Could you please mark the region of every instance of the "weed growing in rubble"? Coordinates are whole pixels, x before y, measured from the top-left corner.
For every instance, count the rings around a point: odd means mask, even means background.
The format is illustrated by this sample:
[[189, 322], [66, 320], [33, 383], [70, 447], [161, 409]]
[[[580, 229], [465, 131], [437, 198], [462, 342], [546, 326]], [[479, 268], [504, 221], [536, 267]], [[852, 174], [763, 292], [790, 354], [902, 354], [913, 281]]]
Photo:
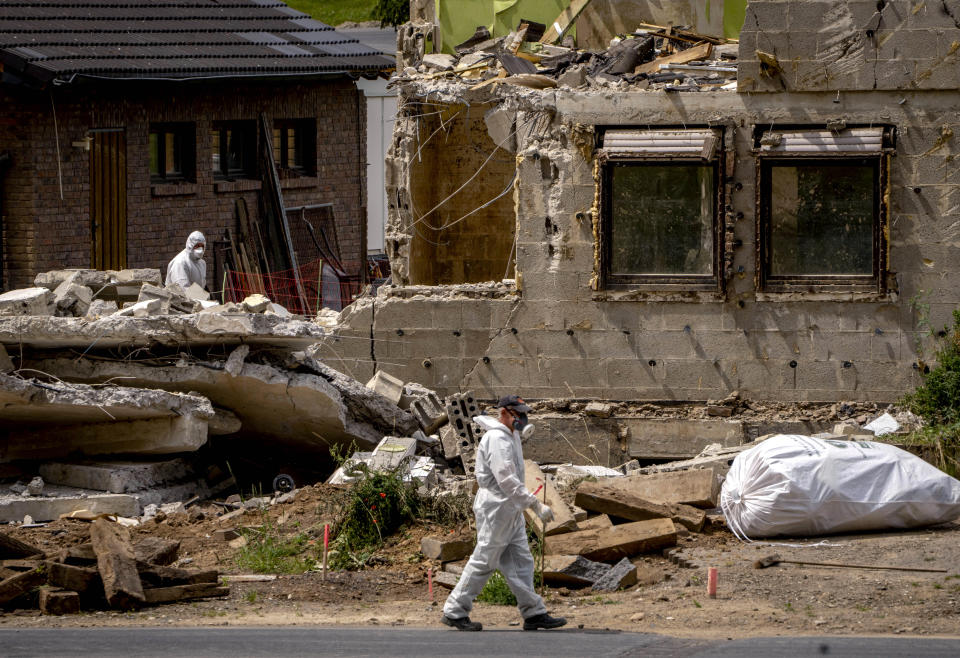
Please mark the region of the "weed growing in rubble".
[[291, 537], [283, 537], [273, 524], [266, 522], [258, 528], [249, 528], [242, 531], [248, 543], [240, 550], [236, 558], [237, 567], [257, 573], [302, 573], [310, 570], [316, 566], [316, 560], [309, 554], [310, 536], [304, 532]]
[[332, 561], [333, 568], [359, 568], [365, 565], [372, 556], [372, 551], [382, 545], [385, 538], [390, 536], [404, 524], [416, 518], [421, 501], [413, 485], [403, 482], [400, 468], [386, 472], [373, 472], [361, 464], [358, 468], [362, 473], [361, 478], [351, 486], [349, 499], [346, 504], [336, 530], [335, 551]]
[[505, 579], [498, 569], [490, 577], [476, 600], [496, 605], [513, 606], [517, 605], [517, 600], [507, 584]]

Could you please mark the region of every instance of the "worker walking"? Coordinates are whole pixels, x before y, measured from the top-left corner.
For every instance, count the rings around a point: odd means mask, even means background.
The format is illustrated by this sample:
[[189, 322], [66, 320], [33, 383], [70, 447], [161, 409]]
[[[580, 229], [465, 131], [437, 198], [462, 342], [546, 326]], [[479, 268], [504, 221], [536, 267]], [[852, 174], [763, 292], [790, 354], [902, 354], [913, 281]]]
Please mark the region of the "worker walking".
[[486, 430], [480, 442], [476, 457], [476, 473], [479, 489], [474, 502], [477, 530], [476, 546], [456, 586], [447, 599], [443, 609], [442, 623], [463, 631], [481, 631], [482, 624], [470, 620], [469, 615], [474, 601], [495, 569], [499, 569], [517, 600], [519, 610], [524, 620], [523, 630], [551, 629], [566, 625], [566, 619], [552, 617], [548, 614], [543, 600], [534, 590], [534, 561], [529, 548], [522, 510], [531, 507], [544, 524], [554, 519], [553, 511], [525, 488], [521, 433], [529, 437], [533, 429], [526, 416], [530, 409], [516, 394], [501, 397], [498, 403], [499, 417], [478, 416], [473, 419]]
[[206, 264], [203, 258], [205, 247], [205, 236], [199, 231], [194, 231], [189, 236], [186, 242], [186, 248], [177, 254], [168, 265], [165, 284], [175, 283], [186, 289], [194, 282], [202, 288], [206, 288]]

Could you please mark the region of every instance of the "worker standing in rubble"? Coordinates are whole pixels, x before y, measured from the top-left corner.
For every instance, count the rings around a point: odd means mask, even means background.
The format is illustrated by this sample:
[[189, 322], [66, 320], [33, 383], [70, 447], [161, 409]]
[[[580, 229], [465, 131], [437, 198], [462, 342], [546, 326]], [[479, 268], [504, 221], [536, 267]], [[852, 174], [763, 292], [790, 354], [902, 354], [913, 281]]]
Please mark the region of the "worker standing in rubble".
[[206, 288], [206, 264], [203, 258], [205, 247], [205, 236], [199, 231], [194, 231], [188, 236], [185, 249], [180, 252], [172, 259], [168, 265], [165, 284], [175, 283], [186, 289], [194, 282], [202, 288]]
[[534, 561], [529, 548], [522, 511], [530, 506], [545, 525], [555, 517], [552, 511], [524, 486], [524, 466], [520, 436], [529, 437], [534, 429], [527, 416], [530, 409], [517, 394], [501, 397], [498, 403], [499, 415], [496, 420], [487, 416], [478, 416], [473, 419], [486, 430], [480, 442], [476, 457], [476, 475], [479, 487], [474, 503], [477, 528], [476, 546], [456, 585], [444, 604], [442, 623], [462, 631], [481, 631], [482, 624], [470, 620], [469, 615], [474, 601], [495, 569], [499, 569], [517, 601], [525, 630], [549, 629], [565, 626], [566, 619], [548, 615], [543, 599], [534, 590]]

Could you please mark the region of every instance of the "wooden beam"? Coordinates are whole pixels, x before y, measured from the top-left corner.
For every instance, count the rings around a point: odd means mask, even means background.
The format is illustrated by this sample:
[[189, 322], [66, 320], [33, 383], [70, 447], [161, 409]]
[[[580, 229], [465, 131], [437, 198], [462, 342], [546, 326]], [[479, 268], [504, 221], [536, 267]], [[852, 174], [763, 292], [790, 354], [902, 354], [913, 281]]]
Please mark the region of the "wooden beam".
[[550, 555], [581, 555], [592, 560], [610, 562], [675, 545], [677, 536], [674, 522], [669, 519], [656, 519], [623, 524], [606, 529], [581, 531], [547, 537], [545, 541], [545, 554]]
[[569, 6], [563, 11], [546, 31], [539, 43], [550, 44], [560, 40], [583, 10], [590, 4], [591, 0], [572, 0]]
[[684, 64], [693, 61], [708, 59], [712, 51], [712, 44], [704, 42], [687, 49], [665, 57], [660, 57], [649, 62], [639, 65], [634, 71], [636, 73], [658, 73], [661, 65], [668, 64]]
[[640, 521], [658, 518], [668, 518], [695, 532], [702, 530], [706, 516], [704, 511], [687, 505], [653, 503], [626, 489], [619, 488], [603, 482], [588, 482], [581, 483], [576, 492], [575, 504], [585, 509], [634, 521]]

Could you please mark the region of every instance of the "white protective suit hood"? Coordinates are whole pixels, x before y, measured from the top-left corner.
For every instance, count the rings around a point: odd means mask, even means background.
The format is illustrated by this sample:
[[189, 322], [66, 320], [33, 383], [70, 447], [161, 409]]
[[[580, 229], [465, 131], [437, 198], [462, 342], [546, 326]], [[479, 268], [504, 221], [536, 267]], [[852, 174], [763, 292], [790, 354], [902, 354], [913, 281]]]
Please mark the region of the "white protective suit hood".
[[197, 245], [202, 244], [205, 246], [206, 241], [203, 233], [199, 231], [193, 231], [188, 237], [186, 243], [186, 248], [190, 254], [190, 257], [195, 260], [202, 258], [202, 254], [200, 255], [195, 254], [194, 250]]

